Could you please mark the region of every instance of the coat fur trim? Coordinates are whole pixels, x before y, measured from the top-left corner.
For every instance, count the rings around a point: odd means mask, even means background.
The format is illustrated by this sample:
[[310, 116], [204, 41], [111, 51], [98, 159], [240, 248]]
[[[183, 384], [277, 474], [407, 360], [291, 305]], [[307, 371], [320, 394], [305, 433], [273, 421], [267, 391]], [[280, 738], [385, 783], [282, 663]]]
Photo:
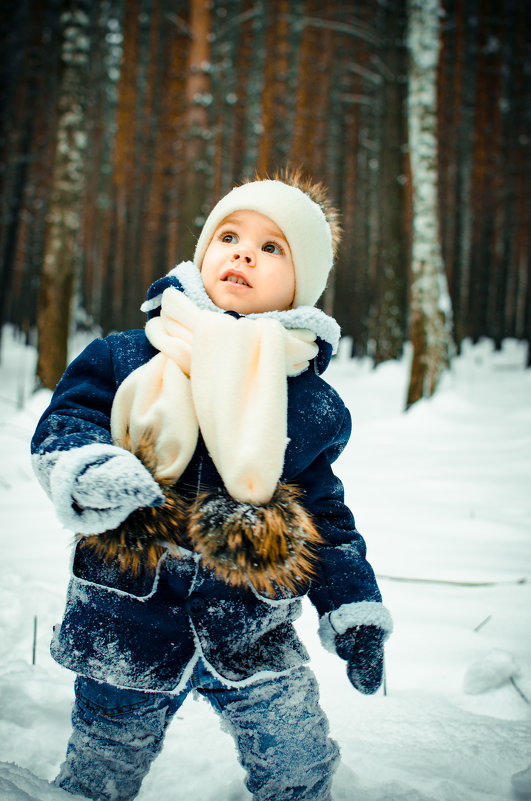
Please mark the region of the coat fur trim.
[[[313, 575], [317, 548], [323, 541], [312, 520], [300, 502], [301, 491], [293, 485], [279, 485], [268, 503], [260, 505], [237, 501], [224, 490], [200, 494], [192, 504], [182, 499], [176, 491], [172, 480], [156, 479], [164, 495], [164, 505], [136, 509], [116, 528], [92, 536], [76, 535], [81, 547], [92, 549], [98, 558], [118, 566], [136, 576], [140, 569], [155, 571], [162, 555], [168, 549], [177, 557], [181, 547], [192, 548], [206, 567], [213, 569], [218, 577], [233, 586], [253, 586], [257, 592], [270, 598], [305, 591]], [[155, 477], [156, 456], [149, 431], [133, 453]], [[126, 433], [122, 446], [133, 449]]]
[[271, 598], [305, 590], [314, 574], [317, 547], [323, 542], [311, 518], [300, 502], [301, 492], [296, 486], [287, 484], [278, 486], [270, 501], [261, 505], [239, 502], [222, 490], [199, 495], [189, 517], [188, 536], [193, 548], [200, 555], [204, 565], [214, 570], [218, 577], [234, 586], [252, 585], [257, 592]]

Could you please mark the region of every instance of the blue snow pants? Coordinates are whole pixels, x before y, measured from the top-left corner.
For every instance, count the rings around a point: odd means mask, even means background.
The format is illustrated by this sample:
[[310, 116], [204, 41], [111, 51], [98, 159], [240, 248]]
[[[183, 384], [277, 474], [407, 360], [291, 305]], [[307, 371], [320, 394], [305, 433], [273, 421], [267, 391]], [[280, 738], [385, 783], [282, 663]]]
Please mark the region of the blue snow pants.
[[[184, 690], [178, 694], [154, 693], [118, 688], [79, 676], [76, 680], [76, 698], [72, 715], [73, 729], [66, 756], [54, 783], [68, 792], [99, 801], [129, 801], [135, 798], [153, 760], [161, 750], [166, 728], [189, 692], [194, 689], [206, 698], [222, 718], [224, 727], [233, 735], [242, 765], [247, 772], [246, 785], [255, 801], [330, 801], [330, 786], [339, 755], [337, 745], [328, 735], [328, 722], [319, 705], [317, 681], [309, 668], [300, 667], [286, 675], [258, 682], [246, 687], [228, 687], [212, 675], [199, 660]], [[188, 800], [184, 786], [182, 797], [177, 791], [174, 801]], [[176, 765], [175, 785], [179, 787], [179, 773]]]

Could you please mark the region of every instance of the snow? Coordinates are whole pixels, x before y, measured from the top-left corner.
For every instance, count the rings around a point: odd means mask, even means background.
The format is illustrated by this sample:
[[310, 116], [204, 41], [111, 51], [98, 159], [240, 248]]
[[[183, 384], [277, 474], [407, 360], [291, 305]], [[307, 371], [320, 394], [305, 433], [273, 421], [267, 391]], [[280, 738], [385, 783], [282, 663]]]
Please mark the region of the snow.
[[470, 664], [465, 674], [464, 681], [464, 691], [469, 694], [478, 694], [503, 685], [508, 681], [514, 681], [514, 677], [518, 676], [520, 671], [511, 654], [501, 649], [494, 649], [486, 655], [481, 657]]
[[512, 776], [512, 783], [516, 798], [528, 798], [531, 794], [531, 764], [526, 769], [518, 772]]
[[[343, 755], [334, 785], [334, 801], [502, 801], [531, 797], [531, 373], [524, 369], [526, 354], [523, 344], [508, 340], [500, 353], [488, 342], [465, 346], [433, 397], [403, 413], [409, 358], [372, 368], [369, 360], [348, 360], [344, 350], [325, 375], [346, 400], [354, 419], [353, 439], [337, 466], [381, 586], [385, 603], [394, 616], [394, 631], [386, 646], [386, 691], [367, 698], [352, 690], [342, 662], [320, 646], [316, 615], [309, 603], [297, 625], [311, 655], [331, 729]], [[70, 728], [73, 676], [53, 662], [47, 651], [53, 625], [61, 619], [69, 571], [71, 535], [58, 523], [50, 503], [32, 473], [28, 451], [31, 433], [50, 396], [45, 391], [30, 395], [35, 353], [4, 331], [0, 369], [0, 435], [3, 457], [0, 469], [0, 536], [3, 549], [0, 570], [0, 798], [4, 801], [65, 801], [72, 797], [50, 785], [63, 758]], [[205, 701], [188, 698], [169, 730], [164, 749], [141, 788], [140, 801], [173, 800], [177, 781], [180, 797], [216, 801], [244, 801], [249, 798], [231, 739]], [[32, 662], [34, 616], [38, 621], [35, 666]]]

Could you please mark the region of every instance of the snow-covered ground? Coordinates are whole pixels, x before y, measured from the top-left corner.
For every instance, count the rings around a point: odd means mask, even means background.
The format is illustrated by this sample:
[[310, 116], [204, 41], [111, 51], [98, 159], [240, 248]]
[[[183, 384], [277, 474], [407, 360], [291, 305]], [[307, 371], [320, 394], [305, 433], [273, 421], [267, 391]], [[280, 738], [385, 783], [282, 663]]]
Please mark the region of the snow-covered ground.
[[[316, 613], [308, 605], [300, 622], [300, 632], [310, 651], [334, 737], [341, 746], [343, 759], [335, 781], [335, 801], [502, 801], [531, 795], [531, 370], [525, 370], [525, 348], [509, 340], [500, 354], [487, 342], [464, 348], [433, 399], [419, 403], [406, 414], [402, 413], [408, 370], [407, 359], [373, 369], [369, 361], [336, 360], [326, 376], [346, 400], [354, 419], [353, 438], [337, 467], [380, 582], [385, 601], [395, 618], [395, 632], [387, 645], [387, 693], [365, 698], [350, 688], [341, 662], [323, 650], [316, 637]], [[0, 540], [0, 801], [67, 801], [72, 797], [49, 785], [63, 757], [69, 734], [73, 676], [52, 661], [47, 651], [51, 628], [61, 617], [69, 569], [70, 535], [57, 523], [51, 506], [32, 476], [28, 453], [30, 436], [50, 395], [30, 392], [35, 354], [5, 331], [0, 368]], [[139, 801], [244, 801], [249, 798], [232, 743], [205, 702], [189, 698], [170, 728], [164, 750], [143, 785]], [[34, 620], [38, 618], [35, 661], [32, 665]]]

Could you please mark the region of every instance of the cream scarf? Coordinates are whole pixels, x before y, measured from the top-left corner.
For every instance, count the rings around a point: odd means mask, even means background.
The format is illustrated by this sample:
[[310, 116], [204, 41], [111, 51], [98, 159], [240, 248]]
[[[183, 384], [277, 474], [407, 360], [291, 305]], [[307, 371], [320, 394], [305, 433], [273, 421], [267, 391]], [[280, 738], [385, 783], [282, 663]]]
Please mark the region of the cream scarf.
[[287, 376], [298, 375], [305, 370], [318, 351], [313, 332], [305, 329], [286, 330], [278, 320], [270, 318], [249, 319], [200, 309], [178, 289], [170, 287], [163, 292], [160, 316], [150, 319], [146, 325], [146, 336], [159, 353], [128, 376], [117, 390], [111, 413], [111, 431], [114, 443], [127, 445], [134, 453], [147, 435], [152, 438], [157, 462], [155, 476], [160, 479], [179, 479], [192, 457], [200, 430], [210, 455], [230, 495], [238, 500], [254, 504], [268, 503], [275, 490], [282, 472], [287, 442]]

